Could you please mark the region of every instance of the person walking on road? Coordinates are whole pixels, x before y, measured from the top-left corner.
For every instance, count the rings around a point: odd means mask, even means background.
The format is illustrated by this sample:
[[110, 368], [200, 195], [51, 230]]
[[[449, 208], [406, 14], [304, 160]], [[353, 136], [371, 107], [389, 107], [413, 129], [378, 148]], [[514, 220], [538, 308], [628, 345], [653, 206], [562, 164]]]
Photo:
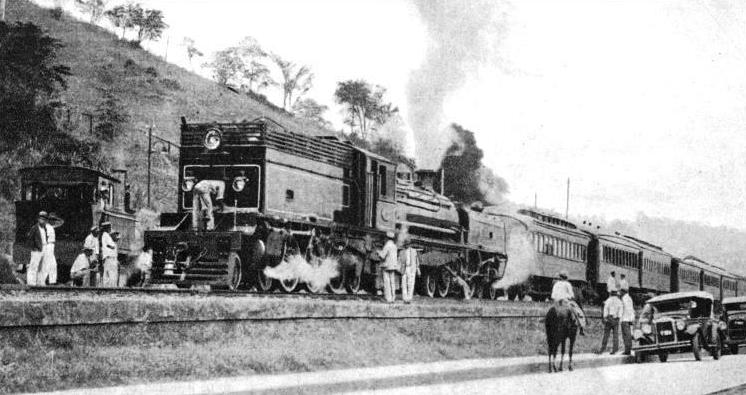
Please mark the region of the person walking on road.
[[404, 243], [403, 249], [400, 257], [401, 261], [402, 285], [402, 298], [405, 303], [410, 303], [413, 297], [415, 285], [416, 276], [420, 274], [418, 252], [411, 245], [411, 241], [408, 237]]
[[44, 257], [44, 248], [47, 243], [47, 221], [48, 215], [46, 211], [42, 211], [38, 213], [37, 219], [37, 223], [32, 226], [27, 235], [29, 240], [30, 248], [30, 260], [26, 270], [26, 281], [27, 285], [32, 286], [37, 285], [41, 267], [42, 261]]
[[394, 303], [395, 299], [396, 285], [396, 274], [399, 269], [398, 257], [397, 256], [398, 253], [396, 244], [394, 241], [395, 236], [394, 232], [388, 231], [386, 235], [387, 240], [380, 254], [380, 255], [383, 260], [383, 278], [384, 300], [389, 303]]
[[621, 301], [618, 296], [618, 292], [614, 289], [604, 303], [603, 311], [604, 333], [601, 346], [598, 353], [601, 354], [605, 352], [610, 332], [613, 332], [612, 355], [618, 352], [618, 334], [619, 324], [623, 311], [623, 306]]
[[574, 299], [574, 292], [571, 284], [568, 280], [568, 274], [566, 270], [562, 270], [559, 274], [559, 278], [553, 286], [551, 296], [552, 300], [559, 304], [567, 304], [569, 307], [578, 326], [580, 335], [585, 336], [584, 331], [586, 324], [586, 318], [584, 312]]
[[103, 261], [103, 274], [102, 285], [105, 287], [116, 287], [118, 284], [118, 249], [116, 243], [110, 234], [111, 230], [111, 223], [109, 222], [102, 223], [101, 246], [101, 253]]
[[628, 292], [628, 288], [621, 288], [621, 298], [623, 309], [621, 319], [621, 329], [624, 346], [624, 355], [630, 355], [632, 346], [632, 329], [635, 319], [635, 312], [633, 302]]

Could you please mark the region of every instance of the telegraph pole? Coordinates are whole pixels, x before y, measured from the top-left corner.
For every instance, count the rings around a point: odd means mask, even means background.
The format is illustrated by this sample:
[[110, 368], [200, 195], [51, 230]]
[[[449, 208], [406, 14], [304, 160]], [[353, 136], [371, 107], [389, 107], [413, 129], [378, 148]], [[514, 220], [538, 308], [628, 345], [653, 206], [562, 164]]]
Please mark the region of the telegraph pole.
[[151, 147], [152, 141], [152, 124], [148, 129], [148, 142], [147, 165], [147, 204], [148, 208], [151, 208], [151, 163], [152, 145]]
[[538, 193], [535, 192], [534, 207], [536, 210], [538, 207]]
[[569, 217], [569, 207], [570, 187], [570, 179], [568, 176], [567, 183], [566, 202], [566, 219], [570, 218]]

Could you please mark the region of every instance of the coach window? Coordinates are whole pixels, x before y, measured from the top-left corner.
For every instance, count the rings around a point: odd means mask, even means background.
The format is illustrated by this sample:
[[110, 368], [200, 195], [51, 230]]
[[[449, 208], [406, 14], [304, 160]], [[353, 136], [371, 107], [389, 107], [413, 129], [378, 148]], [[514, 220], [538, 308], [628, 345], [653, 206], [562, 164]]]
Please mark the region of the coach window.
[[286, 201], [291, 202], [294, 200], [294, 191], [290, 189], [287, 189], [286, 192], [285, 197], [286, 195]]
[[343, 183], [342, 188], [342, 206], [345, 207], [349, 207], [350, 203], [350, 186]]
[[380, 186], [379, 184], [380, 195], [383, 197], [387, 197], [388, 193], [387, 188], [387, 174], [386, 167], [380, 164], [379, 169], [379, 180]]

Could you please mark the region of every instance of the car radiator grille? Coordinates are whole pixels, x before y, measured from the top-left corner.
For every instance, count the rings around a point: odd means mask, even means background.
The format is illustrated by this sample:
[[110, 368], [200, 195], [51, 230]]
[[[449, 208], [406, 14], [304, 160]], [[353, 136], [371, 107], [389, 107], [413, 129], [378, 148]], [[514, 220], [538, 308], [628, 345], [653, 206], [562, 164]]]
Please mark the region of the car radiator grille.
[[672, 322], [666, 321], [668, 322], [660, 322], [656, 324], [656, 332], [658, 335], [658, 339], [659, 343], [664, 343], [671, 342], [675, 341], [675, 334]]
[[742, 319], [732, 319], [729, 324], [729, 335], [731, 339], [746, 339], [746, 320]]

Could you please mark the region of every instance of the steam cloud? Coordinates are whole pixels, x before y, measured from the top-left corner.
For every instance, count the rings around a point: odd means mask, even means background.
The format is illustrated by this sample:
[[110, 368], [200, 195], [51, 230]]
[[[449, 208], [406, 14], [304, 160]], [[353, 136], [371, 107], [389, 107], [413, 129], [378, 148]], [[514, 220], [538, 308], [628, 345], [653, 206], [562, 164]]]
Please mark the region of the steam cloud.
[[496, 8], [496, 2], [484, 0], [413, 0], [416, 7], [428, 31], [430, 41], [424, 62], [421, 67], [412, 73], [407, 87], [409, 123], [415, 134], [417, 163], [420, 168], [438, 169], [441, 158], [451, 142], [449, 128], [445, 127], [443, 120], [443, 105], [448, 95], [458, 89], [466, 80], [466, 69], [475, 66], [491, 52], [488, 47], [488, 35]]
[[507, 250], [508, 260], [504, 275], [501, 279], [492, 284], [492, 288], [507, 290], [508, 287], [519, 284], [527, 280], [537, 267], [537, 260], [535, 249], [529, 232], [522, 228], [514, 228], [511, 231]]
[[308, 262], [300, 255], [293, 255], [274, 267], [265, 267], [264, 274], [268, 277], [279, 280], [283, 280], [298, 279], [302, 282], [309, 284], [317, 289], [321, 289], [327, 286], [331, 280], [339, 275], [339, 264], [337, 260], [332, 258], [323, 258], [318, 265], [313, 265]]

